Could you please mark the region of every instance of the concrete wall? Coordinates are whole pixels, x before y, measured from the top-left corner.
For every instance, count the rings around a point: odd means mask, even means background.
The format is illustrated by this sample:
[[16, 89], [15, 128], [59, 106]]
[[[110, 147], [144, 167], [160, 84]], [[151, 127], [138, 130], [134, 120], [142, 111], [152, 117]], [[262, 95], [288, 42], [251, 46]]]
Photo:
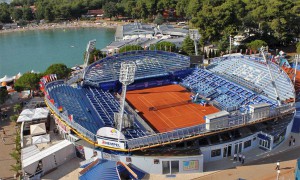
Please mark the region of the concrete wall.
[[[224, 148], [230, 146], [231, 144], [231, 157], [233, 157], [235, 148], [235, 144], [242, 144], [242, 152], [240, 153], [246, 152], [258, 146], [258, 141], [257, 134], [253, 134], [255, 135], [251, 135], [242, 139], [226, 143], [215, 145], [214, 146], [202, 147], [200, 149], [203, 154], [204, 162], [219, 160], [224, 158]], [[211, 157], [211, 151], [214, 150], [218, 150], [216, 149], [221, 149], [221, 153], [220, 156]], [[244, 148], [244, 142], [249, 141], [247, 140], [251, 140], [251, 146]]]
[[[131, 162], [126, 162], [126, 156], [124, 156], [120, 157], [121, 162], [130, 163], [137, 167], [143, 171], [150, 174], [163, 174], [163, 165], [162, 161], [179, 161], [179, 173], [196, 173], [203, 172], [203, 157], [204, 156], [201, 155], [197, 156], [188, 156], [190, 157], [184, 156], [173, 156], [161, 157], [163, 156], [157, 157], [149, 156], [130, 156], [131, 160]], [[184, 169], [184, 161], [198, 161], [198, 169], [190, 170]], [[155, 162], [154, 160], [159, 163], [153, 163]]]

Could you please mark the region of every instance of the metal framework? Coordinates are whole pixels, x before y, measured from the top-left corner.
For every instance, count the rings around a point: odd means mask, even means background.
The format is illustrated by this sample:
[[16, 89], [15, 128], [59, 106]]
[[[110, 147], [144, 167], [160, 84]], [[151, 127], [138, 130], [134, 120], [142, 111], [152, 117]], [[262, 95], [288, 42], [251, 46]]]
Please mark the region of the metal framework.
[[260, 49], [260, 51], [266, 63], [270, 77], [271, 77], [272, 86], [273, 86], [277, 99], [278, 105], [281, 106], [281, 103], [279, 95], [275, 82], [274, 78], [271, 71], [269, 63], [266, 58], [264, 53], [265, 49], [266, 48], [262, 46]]
[[199, 32], [198, 29], [191, 29], [190, 28], [189, 33], [190, 38], [194, 41], [195, 51], [195, 55], [198, 56], [198, 51], [197, 42], [200, 38]]
[[294, 86], [296, 82], [296, 78], [297, 70], [298, 62], [300, 59], [300, 54], [296, 54], [294, 59], [295, 63], [295, 68], [293, 80]]
[[86, 74], [86, 70], [88, 65], [88, 61], [90, 56], [90, 54], [95, 47], [96, 43], [96, 39], [92, 40], [90, 40], [87, 45], [85, 55], [83, 67], [84, 71], [82, 78], [84, 78], [85, 74]]
[[[120, 100], [120, 109], [118, 121], [115, 126], [119, 126], [119, 131], [122, 132], [123, 123], [123, 119], [125, 102], [127, 86], [128, 85], [134, 82], [134, 79], [136, 70], [136, 66], [134, 62], [122, 62], [121, 64], [119, 80], [123, 85], [122, 86], [122, 92]], [[121, 138], [118, 138], [118, 142], [119, 140]]]

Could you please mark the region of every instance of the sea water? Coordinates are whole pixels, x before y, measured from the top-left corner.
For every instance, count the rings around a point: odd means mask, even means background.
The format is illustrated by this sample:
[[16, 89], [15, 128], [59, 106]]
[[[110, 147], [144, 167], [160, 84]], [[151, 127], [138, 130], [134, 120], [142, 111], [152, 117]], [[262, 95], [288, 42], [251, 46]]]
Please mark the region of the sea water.
[[42, 30], [27, 31], [7, 33], [0, 34], [0, 79], [5, 75], [12, 76], [20, 72], [23, 73], [34, 70], [36, 72], [41, 72], [45, 71], [47, 67], [54, 63], [63, 63], [70, 67], [77, 65], [83, 64], [83, 55], [89, 40], [96, 39], [96, 48], [101, 49], [114, 40], [115, 29], [103, 28], [77, 28], [75, 29], [64, 29]]

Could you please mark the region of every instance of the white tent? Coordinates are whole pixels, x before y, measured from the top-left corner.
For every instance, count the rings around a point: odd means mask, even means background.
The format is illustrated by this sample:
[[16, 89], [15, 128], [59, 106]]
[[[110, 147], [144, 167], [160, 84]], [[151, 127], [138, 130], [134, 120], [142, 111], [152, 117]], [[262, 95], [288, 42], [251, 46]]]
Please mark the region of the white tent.
[[24, 114], [25, 115], [20, 115], [17, 120], [17, 122], [31, 121], [32, 119], [32, 115], [28, 115]]
[[38, 119], [46, 119], [48, 117], [49, 111], [47, 108], [37, 108], [35, 109], [24, 109], [21, 113], [17, 121], [17, 122], [30, 121]]
[[30, 125], [30, 134], [33, 136], [44, 134], [46, 134], [46, 130], [45, 123], [40, 123], [38, 124]]
[[15, 76], [15, 79], [19, 79], [22, 75], [20, 72]]
[[44, 119], [48, 117], [49, 111], [47, 108], [36, 108], [34, 113], [32, 117], [33, 120], [38, 119]]
[[50, 142], [50, 135], [49, 134], [46, 134], [38, 136], [33, 136], [32, 139], [32, 144], [34, 144], [45, 143]]
[[33, 115], [35, 110], [33, 109], [25, 109], [19, 114], [22, 115]]
[[4, 77], [0, 79], [0, 82], [10, 82], [14, 80], [14, 78], [12, 77], [8, 77], [6, 74]]

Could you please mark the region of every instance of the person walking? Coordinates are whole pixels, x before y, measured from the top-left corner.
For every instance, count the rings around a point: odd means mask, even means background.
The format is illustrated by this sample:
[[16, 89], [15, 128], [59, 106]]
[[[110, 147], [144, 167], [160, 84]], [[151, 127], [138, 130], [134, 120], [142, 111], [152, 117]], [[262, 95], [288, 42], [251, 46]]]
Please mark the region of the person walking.
[[234, 161], [237, 161], [237, 154], [235, 152], [234, 157]]
[[5, 130], [3, 128], [3, 134], [5, 137], [6, 133]]
[[295, 138], [293, 138], [293, 147], [295, 144]]
[[242, 158], [242, 164], [244, 164], [245, 160], [245, 155], [243, 155]]
[[239, 162], [243, 161], [242, 160], [242, 154], [239, 154]]
[[275, 170], [280, 170], [280, 163], [281, 162], [277, 161]]
[[291, 146], [292, 142], [292, 140], [289, 140], [289, 146]]

